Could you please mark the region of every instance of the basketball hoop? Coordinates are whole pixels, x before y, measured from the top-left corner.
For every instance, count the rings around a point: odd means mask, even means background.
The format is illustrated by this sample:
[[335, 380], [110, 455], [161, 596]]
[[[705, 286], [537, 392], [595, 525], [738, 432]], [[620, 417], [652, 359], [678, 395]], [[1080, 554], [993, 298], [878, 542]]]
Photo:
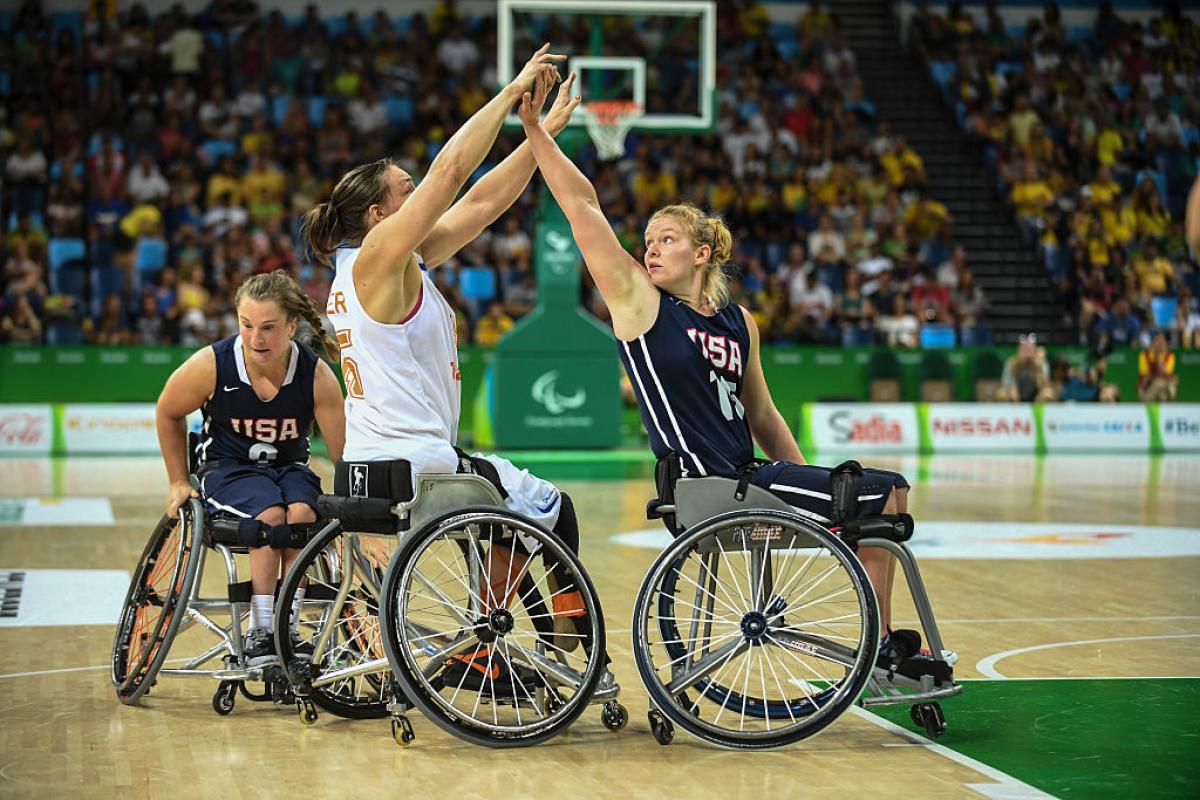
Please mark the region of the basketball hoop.
[[597, 148], [598, 157], [605, 161], [617, 159], [624, 155], [626, 136], [633, 126], [642, 115], [642, 107], [634, 101], [616, 100], [585, 102], [582, 107], [588, 133]]

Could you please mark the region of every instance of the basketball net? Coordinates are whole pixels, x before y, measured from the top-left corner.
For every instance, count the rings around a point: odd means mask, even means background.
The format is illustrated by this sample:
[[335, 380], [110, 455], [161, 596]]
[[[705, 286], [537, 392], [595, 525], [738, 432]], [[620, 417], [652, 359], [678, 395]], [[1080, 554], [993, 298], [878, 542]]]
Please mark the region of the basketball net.
[[607, 161], [621, 158], [625, 151], [625, 139], [632, 127], [642, 115], [642, 109], [636, 102], [620, 100], [608, 100], [584, 103], [582, 108], [588, 133], [596, 147], [599, 159]]

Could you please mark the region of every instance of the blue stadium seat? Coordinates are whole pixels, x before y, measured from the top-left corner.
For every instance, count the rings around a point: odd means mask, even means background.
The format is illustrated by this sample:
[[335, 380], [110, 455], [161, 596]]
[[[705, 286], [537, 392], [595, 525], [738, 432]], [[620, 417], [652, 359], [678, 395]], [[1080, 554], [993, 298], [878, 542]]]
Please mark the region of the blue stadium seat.
[[415, 111], [412, 99], [406, 96], [389, 96], [382, 99], [387, 110], [389, 123], [393, 125], [411, 125], [415, 118]]
[[274, 125], [281, 126], [290, 106], [293, 101], [293, 96], [286, 94], [282, 94], [274, 97], [272, 101], [272, 116]]
[[953, 326], [933, 323], [922, 326], [920, 333], [920, 347], [925, 348], [953, 348], [956, 344], [956, 333]]
[[229, 140], [215, 139], [210, 139], [205, 141], [202, 147], [208, 154], [210, 161], [214, 163], [224, 156], [234, 156], [237, 152], [237, 146], [235, 142]]
[[113, 293], [124, 296], [125, 292], [124, 281], [124, 273], [118, 269], [108, 267], [93, 269], [91, 275], [91, 283], [93, 291], [92, 315], [99, 316], [102, 299]]
[[497, 288], [496, 275], [493, 269], [485, 267], [465, 267], [459, 270], [459, 283], [465, 299], [469, 301], [487, 302], [496, 297]]
[[[33, 211], [29, 213], [30, 220], [35, 228], [45, 228], [44, 217], [42, 213], [37, 211]], [[15, 210], [9, 213], [8, 222], [8, 229], [11, 230], [16, 227], [19, 220], [17, 212]]]
[[314, 126], [320, 126], [324, 124], [327, 103], [326, 98], [320, 95], [315, 95], [307, 99], [307, 108], [310, 121]]
[[86, 255], [86, 246], [83, 239], [75, 238], [51, 238], [48, 244], [48, 254], [49, 268], [51, 272], [57, 271], [65, 264], [71, 261], [76, 261], [84, 259]]
[[82, 308], [86, 291], [87, 271], [81, 267], [68, 267], [54, 271], [50, 275], [50, 290], [55, 294], [69, 295], [75, 299], [77, 308]]
[[139, 273], [159, 271], [167, 265], [168, 255], [168, 246], [166, 240], [155, 238], [143, 238], [138, 241], [135, 267]]
[[47, 326], [47, 343], [57, 345], [79, 345], [84, 343], [84, 336], [82, 328], [78, 322], [55, 322]]
[[993, 334], [991, 329], [986, 327], [977, 326], [975, 327], [963, 327], [960, 333], [960, 344], [965, 347], [970, 346], [991, 346], [993, 343]]
[[1151, 298], [1151, 308], [1154, 325], [1158, 328], [1168, 328], [1172, 326], [1177, 311], [1178, 299], [1175, 295], [1156, 295]]
[[841, 339], [843, 347], [854, 347], [869, 346], [875, 344], [875, 334], [873, 330], [854, 327], [844, 327], [841, 331]]
[[10, 92], [11, 87], [9, 74], [6, 72], [0, 72], [0, 94], [7, 96]]

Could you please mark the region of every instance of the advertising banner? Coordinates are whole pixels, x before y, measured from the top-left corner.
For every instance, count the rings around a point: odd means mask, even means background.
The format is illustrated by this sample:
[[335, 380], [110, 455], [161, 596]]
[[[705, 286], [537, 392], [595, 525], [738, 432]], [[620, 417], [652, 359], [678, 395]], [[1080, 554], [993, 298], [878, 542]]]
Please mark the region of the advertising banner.
[[1158, 427], [1163, 449], [1167, 452], [1180, 451], [1200, 451], [1200, 404], [1181, 404], [1162, 404], [1157, 407]]
[[98, 453], [159, 453], [155, 422], [155, 404], [65, 404], [62, 421], [64, 450], [69, 454]]
[[1043, 406], [1042, 418], [1046, 452], [1096, 451], [1113, 450], [1148, 452], [1150, 443], [1150, 425], [1146, 407], [1141, 404], [1057, 404]]
[[9, 455], [48, 455], [51, 451], [53, 440], [53, 420], [52, 407], [48, 405], [33, 405], [15, 404], [13, 405], [0, 405], [0, 454]]
[[1033, 452], [1037, 444], [1037, 425], [1031, 406], [1023, 404], [928, 404], [927, 415], [930, 447], [934, 453], [984, 451]]
[[915, 406], [907, 404], [815, 403], [810, 405], [805, 421], [808, 428], [806, 432], [807, 439], [817, 451], [917, 452], [919, 445], [919, 427]]

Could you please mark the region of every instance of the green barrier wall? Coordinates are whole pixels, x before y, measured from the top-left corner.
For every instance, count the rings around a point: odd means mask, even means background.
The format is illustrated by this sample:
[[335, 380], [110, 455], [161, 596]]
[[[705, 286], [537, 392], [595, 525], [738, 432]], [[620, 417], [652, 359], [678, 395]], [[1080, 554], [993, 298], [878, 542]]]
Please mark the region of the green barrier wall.
[[[79, 402], [153, 402], [170, 372], [192, 352], [189, 348], [32, 347], [0, 345], [0, 403]], [[866, 370], [873, 348], [769, 347], [763, 349], [763, 367], [775, 401], [790, 421], [803, 403], [830, 400], [867, 400]], [[460, 351], [463, 388], [462, 431], [473, 431], [474, 402], [485, 368], [492, 358], [491, 351], [465, 346]], [[951, 364], [955, 401], [973, 400], [974, 375], [971, 367], [977, 355], [991, 348], [964, 348], [945, 352]], [[1137, 352], [1131, 349], [1109, 355], [1108, 380], [1116, 384], [1125, 400], [1136, 400]], [[1200, 351], [1178, 352], [1179, 401], [1200, 401]], [[901, 367], [902, 400], [911, 402], [919, 400], [919, 370], [924, 351], [895, 351]], [[1081, 364], [1087, 357], [1084, 348], [1052, 348], [1050, 352]], [[1013, 351], [1003, 348], [993, 351], [1003, 358]]]

